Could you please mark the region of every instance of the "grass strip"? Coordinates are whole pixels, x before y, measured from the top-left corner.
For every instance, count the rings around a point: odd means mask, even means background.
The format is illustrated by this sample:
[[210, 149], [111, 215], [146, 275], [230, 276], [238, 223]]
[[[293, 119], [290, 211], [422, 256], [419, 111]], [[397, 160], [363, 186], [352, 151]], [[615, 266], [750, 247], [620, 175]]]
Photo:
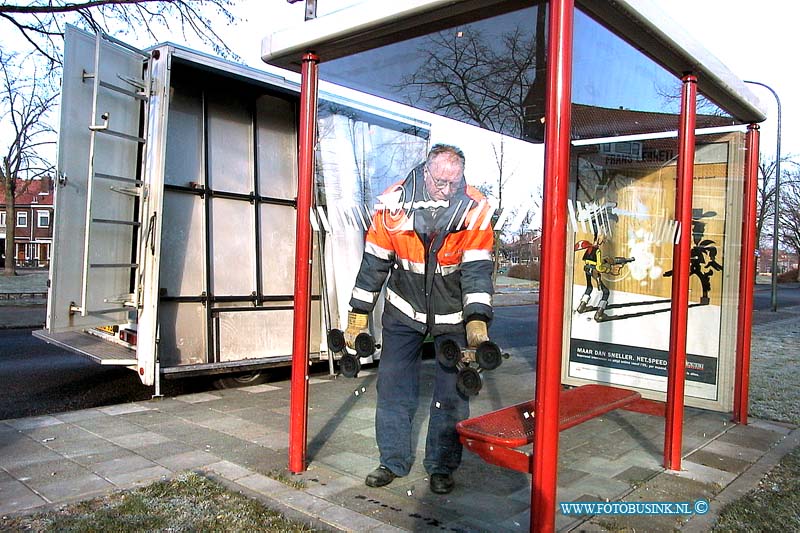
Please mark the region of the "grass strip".
[[216, 482], [196, 473], [186, 473], [170, 480], [160, 481], [139, 489], [114, 493], [107, 496], [64, 506], [52, 511], [0, 520], [0, 531], [23, 531], [100, 533], [111, 531], [125, 533], [162, 531], [178, 532], [191, 531], [215, 532], [244, 531], [305, 532], [320, 531], [304, 523], [286, 518], [280, 513], [268, 508], [261, 503], [224, 487]]
[[713, 531], [761, 532], [768, 531], [800, 531], [800, 448], [795, 448], [792, 452], [785, 456], [781, 462], [762, 478], [758, 486], [741, 498], [725, 506], [722, 510]]

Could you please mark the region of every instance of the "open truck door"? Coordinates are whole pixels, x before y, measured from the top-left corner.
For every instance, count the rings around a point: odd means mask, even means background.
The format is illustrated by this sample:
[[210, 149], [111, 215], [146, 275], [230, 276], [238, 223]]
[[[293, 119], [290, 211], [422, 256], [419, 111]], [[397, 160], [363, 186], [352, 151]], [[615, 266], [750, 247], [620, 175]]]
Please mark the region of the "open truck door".
[[[298, 85], [276, 74], [263, 72], [170, 44], [159, 45], [142, 52], [104, 35], [94, 36], [70, 27], [66, 37], [53, 260], [51, 266], [47, 328], [33, 335], [106, 365], [123, 365], [136, 371], [143, 384], [159, 386], [159, 379], [208, 374], [218, 376], [220, 386], [252, 384], [266, 379], [268, 369], [292, 364], [297, 173]], [[320, 139], [315, 213], [329, 212], [324, 227], [331, 239], [314, 237], [310, 346], [312, 362], [329, 356], [324, 331], [339, 326], [346, 311], [363, 248], [363, 235], [377, 196], [425, 156], [430, 124], [330, 93], [320, 117], [324, 132]], [[357, 158], [363, 143], [381, 147], [369, 161]]]
[[[148, 193], [141, 179], [145, 150], [150, 85], [147, 69], [148, 54], [101, 34], [95, 36], [68, 25], [66, 29], [58, 158], [58, 179], [46, 329], [37, 336], [88, 356], [102, 364], [131, 366], [137, 364], [136, 351], [124, 347], [125, 342], [113, 343], [96, 342], [80, 332], [89, 328], [118, 329], [120, 324], [135, 323], [140, 302], [141, 266], [139, 255], [149, 235], [143, 205]], [[135, 342], [136, 333], [132, 327], [125, 340]]]

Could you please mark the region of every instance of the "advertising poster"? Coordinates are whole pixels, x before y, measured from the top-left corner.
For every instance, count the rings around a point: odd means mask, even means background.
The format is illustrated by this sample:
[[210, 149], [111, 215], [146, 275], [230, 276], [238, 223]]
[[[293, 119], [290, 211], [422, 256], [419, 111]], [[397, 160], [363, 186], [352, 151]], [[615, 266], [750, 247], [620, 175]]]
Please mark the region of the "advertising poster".
[[[674, 214], [677, 152], [674, 139], [656, 139], [576, 147], [577, 188], [574, 200], [570, 202], [570, 217], [574, 231], [573, 260], [572, 298], [568, 300], [572, 314], [568, 354], [567, 377], [665, 392], [669, 343], [673, 247], [680, 229]], [[694, 171], [687, 348], [686, 395], [714, 401], [718, 396], [723, 271], [727, 260], [738, 261], [724, 256], [728, 142], [713, 142], [697, 146]]]

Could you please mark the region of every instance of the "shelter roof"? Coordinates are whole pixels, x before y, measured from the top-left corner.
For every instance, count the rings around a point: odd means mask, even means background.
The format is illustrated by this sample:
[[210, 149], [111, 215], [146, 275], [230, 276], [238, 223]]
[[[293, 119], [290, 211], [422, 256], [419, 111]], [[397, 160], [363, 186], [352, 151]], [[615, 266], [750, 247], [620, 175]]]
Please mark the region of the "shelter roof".
[[[402, 2], [367, 1], [268, 35], [262, 40], [262, 59], [270, 64], [298, 71], [302, 54], [312, 50], [326, 60], [336, 59], [488, 16], [508, 12], [540, 3], [532, 0], [407, 0]], [[678, 77], [689, 71], [697, 75], [699, 90], [742, 123], [761, 122], [766, 118], [764, 108], [756, 97], [741, 80], [650, 0], [576, 0], [577, 6]]]

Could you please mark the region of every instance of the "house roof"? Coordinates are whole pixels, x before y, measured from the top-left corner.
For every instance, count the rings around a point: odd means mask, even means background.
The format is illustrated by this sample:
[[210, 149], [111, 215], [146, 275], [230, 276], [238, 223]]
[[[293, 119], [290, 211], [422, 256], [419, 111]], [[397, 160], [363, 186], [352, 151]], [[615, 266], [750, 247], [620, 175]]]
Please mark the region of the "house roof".
[[[30, 205], [46, 205], [53, 206], [54, 194], [52, 187], [52, 182], [48, 179], [42, 180], [34, 180], [27, 182], [22, 180], [18, 180], [17, 185], [18, 190], [22, 187], [28, 187], [16, 200], [15, 205], [19, 206]], [[6, 206], [6, 201], [4, 191], [0, 190], [0, 206]]]
[[[670, 132], [678, 130], [678, 115], [672, 114], [599, 107], [579, 104], [572, 104], [572, 140], [622, 136], [626, 135], [649, 134], [657, 132]], [[696, 129], [711, 128], [737, 125], [731, 117], [716, 115], [706, 115], [698, 113], [696, 117]]]

